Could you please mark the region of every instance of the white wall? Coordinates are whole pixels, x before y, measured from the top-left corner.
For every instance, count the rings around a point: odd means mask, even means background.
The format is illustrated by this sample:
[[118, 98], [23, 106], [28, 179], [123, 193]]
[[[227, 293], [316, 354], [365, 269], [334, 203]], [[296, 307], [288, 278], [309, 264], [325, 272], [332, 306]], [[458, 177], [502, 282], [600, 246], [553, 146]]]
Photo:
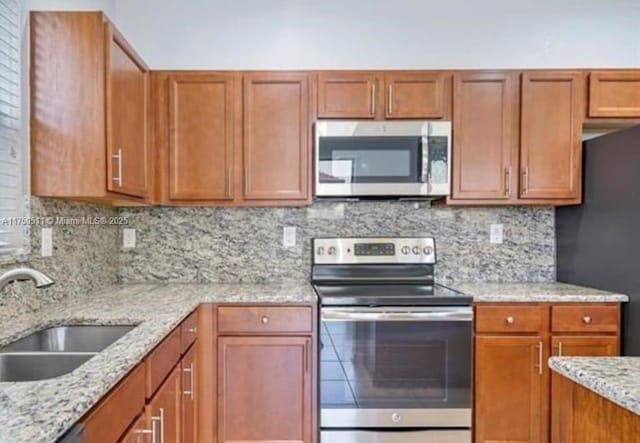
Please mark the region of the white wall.
[[115, 21], [152, 68], [258, 69], [263, 68], [402, 68], [587, 67], [640, 67], [640, 0], [221, 0], [115, 0]]
[[113, 17], [115, 8], [115, 0], [23, 0], [23, 9], [27, 11], [30, 10], [101, 10], [107, 13], [111, 17]]

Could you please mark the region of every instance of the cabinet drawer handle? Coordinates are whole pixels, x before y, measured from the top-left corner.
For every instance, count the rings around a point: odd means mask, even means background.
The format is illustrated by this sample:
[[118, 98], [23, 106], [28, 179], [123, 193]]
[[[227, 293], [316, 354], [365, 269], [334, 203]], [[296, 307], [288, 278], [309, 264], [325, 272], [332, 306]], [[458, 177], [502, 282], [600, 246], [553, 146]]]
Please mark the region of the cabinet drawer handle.
[[193, 401], [194, 399], [194, 372], [193, 363], [191, 363], [188, 368], [184, 368], [183, 371], [184, 372], [189, 374], [189, 389], [184, 391], [183, 392], [184, 395], [189, 396], [190, 400]]
[[505, 195], [510, 197], [511, 193], [511, 168], [509, 167], [510, 168], [505, 168]]
[[515, 321], [514, 317], [510, 316], [506, 318], [506, 323], [511, 325], [515, 323]]
[[269, 323], [269, 318], [266, 316], [262, 316], [261, 319], [261, 323], [266, 325], [267, 324]]
[[112, 159], [116, 159], [117, 161], [117, 167], [118, 173], [117, 177], [113, 177], [112, 179], [115, 183], [117, 186], [122, 187], [122, 161], [123, 163], [122, 149], [118, 149], [117, 154], [113, 155], [112, 154]]
[[588, 325], [592, 323], [592, 318], [589, 316], [585, 316], [583, 319], [583, 323]]
[[160, 436], [159, 443], [164, 443], [164, 409], [160, 407], [158, 416], [151, 416], [152, 426], [152, 443], [157, 443], [156, 436], [156, 428], [155, 423], [158, 422], [160, 423], [160, 433], [159, 431]]
[[376, 101], [376, 85], [375, 81], [372, 85], [371, 92], [371, 115], [374, 116], [375, 116]]

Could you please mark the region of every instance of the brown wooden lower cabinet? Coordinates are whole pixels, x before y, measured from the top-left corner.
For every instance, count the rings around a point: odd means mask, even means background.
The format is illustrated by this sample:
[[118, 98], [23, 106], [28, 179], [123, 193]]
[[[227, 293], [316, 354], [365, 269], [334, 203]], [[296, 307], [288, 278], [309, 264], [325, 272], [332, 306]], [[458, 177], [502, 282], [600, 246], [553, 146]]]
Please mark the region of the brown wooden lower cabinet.
[[[552, 371], [551, 380], [551, 442], [556, 443], [566, 443], [570, 441], [574, 431], [571, 418], [573, 393], [573, 383], [568, 379]], [[555, 356], [614, 356], [619, 354], [619, 338], [615, 336], [604, 336], [600, 335], [578, 336], [553, 336], [552, 341], [552, 349]]]
[[517, 442], [522, 443], [569, 443], [569, 437], [574, 431], [569, 415], [571, 410], [567, 405], [572, 393], [569, 381], [551, 372], [547, 362], [549, 356], [600, 356], [619, 355], [620, 306], [616, 304], [541, 304], [481, 304], [476, 307], [475, 332], [475, 364], [474, 411], [475, 443]]
[[584, 387], [579, 385], [568, 379], [556, 374], [566, 382], [568, 395], [562, 398], [562, 406], [567, 412], [564, 417], [567, 431], [562, 436], [561, 443], [636, 443], [640, 441], [640, 417], [593, 392]]
[[475, 434], [477, 443], [492, 442], [516, 442], [537, 443], [545, 441], [543, 437], [547, 425], [546, 414], [548, 391], [548, 372], [540, 365], [546, 363], [546, 339], [541, 336], [476, 336], [475, 341], [475, 357], [476, 361], [475, 380], [476, 390], [475, 399]]
[[311, 337], [295, 336], [283, 337], [243, 336], [241, 337], [219, 337], [218, 342], [218, 443], [247, 442], [312, 443], [312, 399], [311, 393], [312, 355]]
[[196, 370], [197, 370], [197, 347], [193, 345], [183, 358], [181, 362], [182, 380], [182, 394], [181, 398], [182, 414], [182, 443], [197, 443], [197, 431], [196, 396], [199, 395]]

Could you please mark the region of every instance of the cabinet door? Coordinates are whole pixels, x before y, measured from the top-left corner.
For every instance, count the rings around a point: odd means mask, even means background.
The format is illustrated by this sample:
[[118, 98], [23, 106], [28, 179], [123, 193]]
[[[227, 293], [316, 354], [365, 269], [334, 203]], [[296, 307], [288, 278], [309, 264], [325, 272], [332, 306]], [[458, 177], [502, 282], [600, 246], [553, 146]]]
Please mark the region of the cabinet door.
[[564, 72], [534, 72], [522, 74], [521, 126], [521, 179], [520, 196], [525, 199], [572, 199], [579, 200], [581, 192], [581, 139], [583, 116], [583, 98], [584, 94], [582, 73]]
[[548, 371], [544, 367], [547, 356], [545, 340], [539, 336], [476, 336], [475, 343], [475, 438], [476, 443], [497, 442], [539, 443], [547, 440], [548, 385]]
[[182, 395], [181, 386], [181, 367], [179, 363], [173, 370], [148, 404], [146, 410], [147, 416], [147, 420], [155, 430], [158, 439], [156, 441], [168, 443], [175, 443], [181, 441], [180, 425], [181, 419], [181, 399]]
[[590, 74], [589, 87], [589, 116], [592, 117], [628, 118], [633, 117], [640, 117], [640, 70], [633, 71], [595, 71]]
[[379, 79], [376, 74], [368, 72], [323, 72], [318, 74], [318, 118], [375, 118]]
[[454, 78], [453, 135], [453, 199], [480, 199], [501, 200], [510, 199], [514, 183], [512, 165], [518, 149], [517, 128], [518, 120], [516, 79], [513, 73], [457, 73]]
[[[386, 73], [385, 78], [386, 104], [385, 109], [385, 117], [389, 119], [398, 118], [422, 118], [439, 119], [445, 117], [445, 101], [450, 99], [450, 84], [445, 73], [426, 73]], [[445, 90], [449, 89], [448, 95]]]
[[182, 443], [197, 443], [197, 425], [196, 396], [198, 392], [196, 382], [197, 379], [195, 371], [197, 367], [196, 357], [196, 348], [195, 344], [185, 355], [181, 361], [182, 377], [182, 419], [181, 423], [182, 433]]
[[309, 200], [309, 149], [310, 128], [308, 119], [309, 109], [308, 74], [284, 73], [257, 73], [247, 75], [244, 80], [244, 199], [249, 200]]
[[[568, 379], [552, 371], [551, 382], [551, 442], [556, 443], [572, 443], [574, 431], [573, 426], [573, 383]], [[619, 355], [619, 336], [592, 335], [590, 336], [552, 336], [552, 354], [558, 356], [614, 356]]]
[[227, 200], [233, 198], [234, 134], [234, 88], [233, 75], [185, 74], [170, 76], [169, 83], [169, 183], [169, 200]]
[[312, 414], [311, 391], [311, 345], [309, 337], [245, 337], [220, 337], [218, 341], [218, 443], [245, 442], [311, 443], [312, 439], [311, 432]]
[[148, 129], [148, 73], [146, 68], [129, 47], [124, 40], [110, 25], [106, 25], [109, 47], [107, 54], [107, 156], [108, 182], [106, 188], [110, 191], [144, 198], [148, 192], [148, 165], [149, 161], [147, 133]]

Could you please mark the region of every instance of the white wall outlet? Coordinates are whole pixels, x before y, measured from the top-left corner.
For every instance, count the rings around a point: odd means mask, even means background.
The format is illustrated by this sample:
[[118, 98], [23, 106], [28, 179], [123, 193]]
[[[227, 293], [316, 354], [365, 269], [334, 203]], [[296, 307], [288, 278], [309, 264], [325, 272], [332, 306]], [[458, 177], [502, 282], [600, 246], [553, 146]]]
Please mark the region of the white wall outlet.
[[53, 254], [53, 237], [52, 228], [41, 228], [41, 257], [51, 257]]
[[294, 226], [287, 226], [283, 227], [283, 246], [286, 247], [295, 247], [296, 245], [296, 227]]
[[491, 224], [490, 229], [490, 243], [495, 244], [502, 244], [504, 239], [504, 233], [503, 224]]
[[123, 231], [123, 248], [128, 249], [130, 249], [135, 248], [136, 244], [136, 230], [132, 228], [124, 228]]

